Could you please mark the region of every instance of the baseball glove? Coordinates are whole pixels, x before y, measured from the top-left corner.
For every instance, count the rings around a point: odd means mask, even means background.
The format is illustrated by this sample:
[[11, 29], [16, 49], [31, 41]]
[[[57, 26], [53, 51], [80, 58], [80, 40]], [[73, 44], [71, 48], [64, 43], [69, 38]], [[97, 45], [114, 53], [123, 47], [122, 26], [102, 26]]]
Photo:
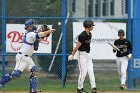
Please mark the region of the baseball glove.
[[[46, 31], [50, 29], [46, 24], [42, 25], [41, 28], [42, 32]], [[50, 34], [47, 34], [49, 35], [46, 35], [47, 38]]]

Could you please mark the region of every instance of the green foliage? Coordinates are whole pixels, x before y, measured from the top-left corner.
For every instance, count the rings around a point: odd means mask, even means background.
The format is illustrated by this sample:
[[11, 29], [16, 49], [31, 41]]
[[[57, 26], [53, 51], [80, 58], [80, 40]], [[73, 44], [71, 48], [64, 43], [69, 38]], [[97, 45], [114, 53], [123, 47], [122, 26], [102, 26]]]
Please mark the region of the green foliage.
[[61, 14], [60, 7], [61, 9], [61, 0], [19, 0], [21, 1], [17, 0], [7, 0], [6, 5], [6, 15], [9, 16], [60, 16]]

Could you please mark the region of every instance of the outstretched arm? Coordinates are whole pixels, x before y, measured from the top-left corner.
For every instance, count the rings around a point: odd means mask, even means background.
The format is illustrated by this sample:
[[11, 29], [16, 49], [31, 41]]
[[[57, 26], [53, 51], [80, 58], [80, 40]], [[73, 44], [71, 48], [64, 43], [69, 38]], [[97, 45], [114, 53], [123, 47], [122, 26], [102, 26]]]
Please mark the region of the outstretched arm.
[[54, 32], [55, 30], [56, 29], [51, 29], [43, 32], [39, 32], [38, 35], [40, 38], [43, 37], [47, 36], [49, 34]]

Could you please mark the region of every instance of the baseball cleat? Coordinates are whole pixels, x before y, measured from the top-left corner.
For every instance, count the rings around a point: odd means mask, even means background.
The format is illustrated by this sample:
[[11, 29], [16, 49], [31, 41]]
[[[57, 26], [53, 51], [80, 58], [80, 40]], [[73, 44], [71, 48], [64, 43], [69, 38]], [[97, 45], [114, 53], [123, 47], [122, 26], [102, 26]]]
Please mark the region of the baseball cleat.
[[127, 90], [125, 89], [127, 89], [126, 85], [123, 84], [118, 87], [121, 89]]
[[41, 93], [41, 90], [38, 90], [33, 92], [31, 91], [28, 93]]
[[0, 84], [0, 88], [4, 87], [2, 86], [4, 85]]
[[92, 93], [97, 93], [97, 89], [95, 88], [93, 88], [92, 91]]
[[6, 87], [5, 86], [0, 80], [0, 88]]
[[0, 89], [3, 88], [5, 88], [7, 86], [3, 84], [0, 84]]
[[77, 89], [77, 93], [90, 93], [86, 91], [82, 88], [83, 89]]

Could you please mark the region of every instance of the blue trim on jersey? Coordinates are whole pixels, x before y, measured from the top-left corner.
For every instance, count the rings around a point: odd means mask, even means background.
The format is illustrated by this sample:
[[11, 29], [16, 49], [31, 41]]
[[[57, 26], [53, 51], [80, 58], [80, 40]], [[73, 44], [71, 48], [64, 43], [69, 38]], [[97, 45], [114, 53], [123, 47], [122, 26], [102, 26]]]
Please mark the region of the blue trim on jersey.
[[36, 39], [39, 39], [40, 38], [37, 32], [36, 34]]
[[32, 45], [34, 46], [34, 50], [37, 51], [39, 46], [39, 40], [37, 39], [41, 38], [39, 37], [37, 32], [33, 32], [36, 33], [36, 37], [35, 35], [36, 39], [36, 41], [33, 43], [28, 43], [26, 40], [26, 34], [30, 32], [31, 32], [33, 31], [27, 31], [23, 37], [22, 42], [23, 43], [33, 46]]
[[27, 31], [23, 37], [22, 42], [29, 45], [33, 45], [35, 43], [28, 43], [26, 40], [26, 34], [32, 31]]

